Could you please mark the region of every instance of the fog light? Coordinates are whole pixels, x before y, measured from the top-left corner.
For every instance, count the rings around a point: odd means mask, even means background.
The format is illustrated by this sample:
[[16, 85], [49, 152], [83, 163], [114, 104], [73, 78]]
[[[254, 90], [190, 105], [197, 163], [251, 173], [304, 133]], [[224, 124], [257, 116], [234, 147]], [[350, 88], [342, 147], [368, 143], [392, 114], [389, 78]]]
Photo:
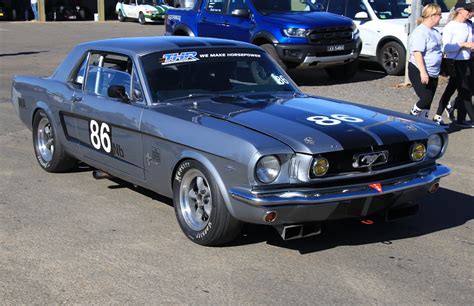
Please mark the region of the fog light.
[[275, 221], [276, 217], [277, 217], [277, 213], [273, 211], [268, 211], [270, 212], [266, 212], [263, 218], [264, 221], [268, 223], [270, 223], [274, 221]]
[[413, 161], [419, 161], [423, 160], [426, 154], [426, 148], [424, 144], [418, 143], [416, 143], [411, 147], [410, 152], [410, 156]]
[[329, 168], [329, 163], [327, 159], [326, 158], [318, 157], [320, 158], [315, 158], [315, 160], [313, 162], [312, 171], [315, 176], [322, 176], [326, 174]]

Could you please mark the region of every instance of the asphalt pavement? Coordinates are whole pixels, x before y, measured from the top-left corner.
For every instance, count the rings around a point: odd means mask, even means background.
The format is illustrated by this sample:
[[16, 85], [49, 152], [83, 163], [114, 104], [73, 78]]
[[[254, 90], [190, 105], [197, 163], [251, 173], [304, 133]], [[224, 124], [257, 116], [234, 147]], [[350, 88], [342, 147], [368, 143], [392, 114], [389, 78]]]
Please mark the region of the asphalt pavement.
[[[372, 226], [361, 224], [357, 220], [326, 223], [320, 236], [294, 241], [282, 241], [274, 229], [263, 226], [246, 226], [243, 234], [233, 245], [217, 248], [197, 246], [183, 235], [176, 221], [171, 200], [121, 181], [94, 180], [88, 167], [66, 174], [51, 174], [41, 170], [34, 157], [31, 132], [25, 128], [15, 114], [10, 98], [11, 78], [15, 74], [45, 76], [50, 75], [72, 47], [81, 42], [112, 37], [163, 35], [163, 25], [141, 25], [131, 22], [78, 22], [66, 23], [2, 22], [0, 26], [0, 304], [52, 304], [67, 303], [96, 304], [341, 304], [472, 304], [474, 300], [474, 260], [473, 141], [474, 130], [450, 129], [450, 147], [440, 162], [452, 168], [452, 175], [444, 179], [438, 192], [421, 200], [421, 210], [417, 216], [394, 223], [375, 222]], [[403, 82], [403, 77], [386, 76], [372, 65], [366, 65], [351, 82], [340, 84], [332, 82], [322, 70], [291, 71], [290, 75], [304, 92], [407, 112], [416, 100], [413, 89], [396, 87]], [[442, 79], [433, 108], [447, 83]]]

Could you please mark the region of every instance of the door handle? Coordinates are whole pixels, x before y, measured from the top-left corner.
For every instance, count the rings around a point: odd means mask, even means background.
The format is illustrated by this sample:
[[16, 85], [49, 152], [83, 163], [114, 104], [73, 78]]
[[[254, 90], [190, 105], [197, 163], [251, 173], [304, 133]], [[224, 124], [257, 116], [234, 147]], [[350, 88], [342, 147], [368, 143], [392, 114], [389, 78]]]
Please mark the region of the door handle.
[[71, 102], [74, 103], [81, 102], [83, 98], [80, 96], [74, 96], [71, 98]]

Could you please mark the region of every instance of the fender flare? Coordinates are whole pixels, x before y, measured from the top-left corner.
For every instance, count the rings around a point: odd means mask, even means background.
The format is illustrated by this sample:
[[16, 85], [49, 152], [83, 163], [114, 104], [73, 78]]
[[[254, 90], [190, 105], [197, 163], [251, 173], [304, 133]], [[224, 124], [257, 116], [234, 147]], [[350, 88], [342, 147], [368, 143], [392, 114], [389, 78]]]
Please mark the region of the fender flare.
[[195, 35], [193, 31], [186, 25], [182, 24], [180, 24], [173, 30], [173, 35], [175, 35], [174, 33], [176, 33], [178, 31], [183, 31], [188, 34], [188, 36], [194, 37]]
[[177, 157], [176, 162], [174, 165], [171, 177], [171, 190], [173, 190], [174, 177], [178, 168], [182, 161], [189, 159], [195, 160], [201, 163], [209, 172], [213, 177], [220, 191], [225, 204], [227, 208], [231, 215], [235, 216], [234, 210], [227, 190], [225, 185], [219, 173], [215, 167], [209, 159], [202, 154], [198, 152], [189, 150], [185, 150], [180, 153]]
[[258, 42], [260, 40], [265, 40], [269, 41], [274, 44], [278, 44], [279, 42], [272, 33], [266, 31], [262, 31], [257, 33], [252, 37], [251, 42], [254, 44], [259, 45]]

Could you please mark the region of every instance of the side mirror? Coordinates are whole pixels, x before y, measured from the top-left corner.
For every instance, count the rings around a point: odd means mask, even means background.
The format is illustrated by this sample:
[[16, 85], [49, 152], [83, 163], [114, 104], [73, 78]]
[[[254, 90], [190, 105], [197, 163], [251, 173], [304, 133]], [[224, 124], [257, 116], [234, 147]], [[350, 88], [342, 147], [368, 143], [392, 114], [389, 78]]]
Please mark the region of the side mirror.
[[108, 97], [117, 99], [121, 99], [123, 102], [127, 102], [130, 100], [129, 99], [126, 93], [125, 87], [121, 85], [112, 85], [108, 87], [108, 92], [107, 90]]
[[249, 10], [245, 9], [236, 9], [231, 12], [231, 14], [232, 16], [244, 18], [248, 18], [250, 17], [250, 13]]
[[354, 19], [361, 20], [368, 20], [369, 18], [368, 13], [366, 12], [358, 12], [357, 14], [356, 12]]

